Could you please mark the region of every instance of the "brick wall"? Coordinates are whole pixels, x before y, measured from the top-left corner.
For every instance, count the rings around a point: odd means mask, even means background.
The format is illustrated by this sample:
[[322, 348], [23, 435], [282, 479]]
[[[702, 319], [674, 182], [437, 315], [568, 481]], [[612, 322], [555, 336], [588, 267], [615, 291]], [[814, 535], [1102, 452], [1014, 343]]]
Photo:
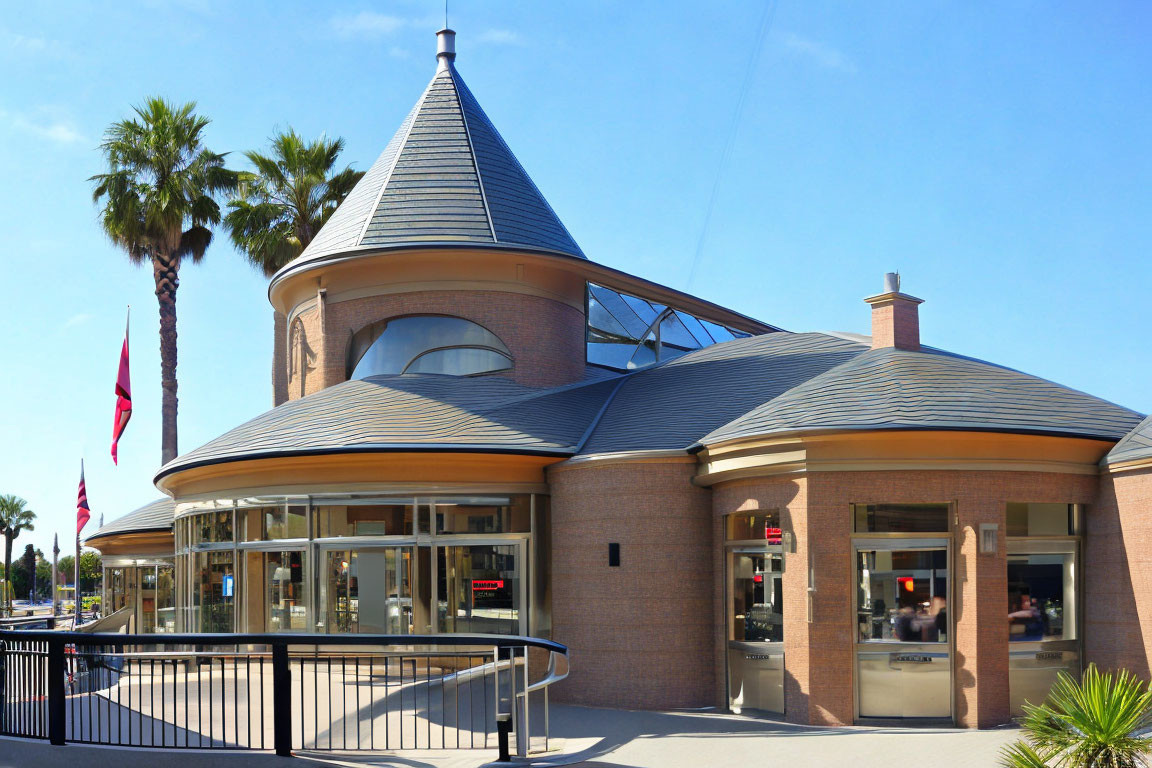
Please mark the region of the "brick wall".
[[288, 397], [295, 398], [344, 381], [346, 377], [348, 344], [353, 333], [375, 321], [412, 314], [440, 314], [458, 316], [480, 324], [498, 336], [513, 354], [514, 368], [508, 375], [516, 381], [529, 386], [552, 387], [576, 381], [583, 377], [585, 358], [585, 320], [581, 311], [561, 302], [525, 294], [495, 291], [422, 291], [410, 293], [381, 295], [338, 302], [325, 302], [321, 308], [310, 308], [299, 315], [309, 347], [315, 356], [315, 369], [306, 373], [303, 386], [296, 375], [288, 382]]
[[[572, 675], [554, 691], [556, 700], [590, 705], [648, 709], [709, 706], [716, 702], [715, 666], [714, 553], [710, 492], [692, 485], [695, 463], [637, 463], [559, 465], [549, 469], [552, 521], [553, 639], [570, 646]], [[608, 543], [620, 543], [621, 566], [608, 567]]]
[[1152, 654], [1152, 468], [1106, 475], [1101, 478], [1099, 500], [1089, 509], [1085, 525], [1087, 531], [1084, 560], [1085, 652], [1087, 662], [1094, 662], [1103, 669], [1128, 669], [1148, 679]]

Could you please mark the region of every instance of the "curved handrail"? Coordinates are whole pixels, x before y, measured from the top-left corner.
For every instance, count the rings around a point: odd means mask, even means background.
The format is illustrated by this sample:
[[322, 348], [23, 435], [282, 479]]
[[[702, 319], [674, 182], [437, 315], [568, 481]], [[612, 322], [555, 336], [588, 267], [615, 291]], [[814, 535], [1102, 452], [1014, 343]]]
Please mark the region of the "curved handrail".
[[526, 636], [482, 634], [388, 635], [296, 633], [170, 633], [148, 634], [90, 633], [68, 631], [22, 630], [19, 637], [23, 640], [51, 640], [80, 645], [114, 646], [123, 645], [198, 645], [215, 646], [238, 645], [328, 645], [459, 646], [472, 646], [510, 648], [534, 647], [565, 655], [569, 652], [566, 646], [550, 640]]

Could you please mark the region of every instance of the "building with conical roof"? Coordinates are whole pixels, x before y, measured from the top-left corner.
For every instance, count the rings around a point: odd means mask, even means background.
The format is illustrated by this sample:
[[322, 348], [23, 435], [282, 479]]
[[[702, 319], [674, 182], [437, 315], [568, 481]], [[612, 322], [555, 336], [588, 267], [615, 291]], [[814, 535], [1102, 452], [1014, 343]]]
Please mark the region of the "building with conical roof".
[[[983, 727], [1006, 722], [1025, 699], [1040, 700], [1060, 670], [1077, 674], [1088, 660], [1147, 669], [1149, 623], [1138, 604], [1152, 589], [1140, 560], [1148, 507], [1148, 421], [1132, 410], [1016, 370], [923, 345], [919, 335], [919, 300], [903, 292], [895, 275], [871, 298], [872, 334], [794, 333], [602, 264], [583, 252], [455, 70], [454, 32], [442, 30], [434, 77], [383, 152], [303, 254], [273, 277], [268, 292], [276, 319], [272, 409], [161, 467], [154, 480], [172, 504], [152, 505], [98, 530], [89, 541], [106, 554], [107, 584], [143, 585], [132, 554], [171, 585], [163, 604], [178, 631], [531, 634], [563, 642], [572, 650], [573, 672], [554, 694], [570, 702], [641, 708], [719, 707], [777, 714], [798, 723], [940, 722]], [[141, 586], [123, 587], [105, 603], [144, 606]]]

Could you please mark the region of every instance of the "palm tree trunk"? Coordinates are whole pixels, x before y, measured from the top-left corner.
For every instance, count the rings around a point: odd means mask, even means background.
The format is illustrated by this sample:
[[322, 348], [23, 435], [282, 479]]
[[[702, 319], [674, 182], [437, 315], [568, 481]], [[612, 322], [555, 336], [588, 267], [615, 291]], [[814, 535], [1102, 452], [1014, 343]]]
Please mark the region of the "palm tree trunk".
[[176, 294], [179, 283], [178, 273], [179, 259], [167, 254], [158, 254], [153, 257], [155, 291], [159, 305], [162, 397], [161, 411], [162, 419], [162, 464], [166, 464], [178, 456], [177, 442], [178, 438], [177, 418], [178, 410], [176, 369], [177, 365], [177, 331]]
[[4, 604], [6, 608], [6, 615], [11, 617], [11, 554], [13, 543], [13, 538], [6, 529], [5, 536], [4, 584]]

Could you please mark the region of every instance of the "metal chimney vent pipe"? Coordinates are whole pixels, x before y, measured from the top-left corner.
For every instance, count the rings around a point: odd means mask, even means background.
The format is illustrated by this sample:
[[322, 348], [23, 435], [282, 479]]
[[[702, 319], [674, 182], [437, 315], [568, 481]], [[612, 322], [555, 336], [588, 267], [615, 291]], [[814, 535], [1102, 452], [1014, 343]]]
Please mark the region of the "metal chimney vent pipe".
[[455, 31], [445, 28], [437, 32], [437, 57], [439, 64], [439, 68], [445, 68], [456, 58], [455, 45]]

